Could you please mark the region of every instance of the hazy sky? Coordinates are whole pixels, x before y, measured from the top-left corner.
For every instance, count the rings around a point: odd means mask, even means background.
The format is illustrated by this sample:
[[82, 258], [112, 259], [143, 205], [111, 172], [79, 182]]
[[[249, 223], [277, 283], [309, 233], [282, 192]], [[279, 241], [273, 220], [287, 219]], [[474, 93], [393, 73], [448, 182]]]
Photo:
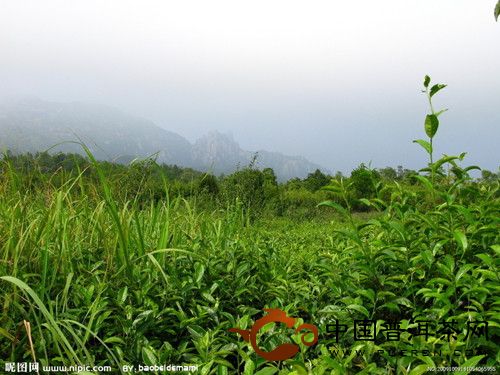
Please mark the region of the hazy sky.
[[451, 109], [441, 117], [442, 125], [436, 141], [438, 153], [469, 152], [468, 163], [495, 169], [499, 166], [500, 122], [500, 24], [494, 21], [493, 10], [496, 0], [382, 0], [378, 1], [264, 0], [90, 1], [0, 0], [0, 96], [35, 96], [52, 101], [88, 101], [111, 105], [154, 121], [160, 126], [177, 132], [192, 141], [209, 130], [231, 132], [243, 148], [264, 149], [304, 156], [332, 170], [349, 170], [363, 161], [377, 167], [403, 165], [416, 169], [425, 163], [425, 155], [412, 140], [423, 136], [423, 120], [428, 107], [421, 90], [424, 74], [430, 74], [433, 80], [450, 85], [436, 98], [436, 106]]

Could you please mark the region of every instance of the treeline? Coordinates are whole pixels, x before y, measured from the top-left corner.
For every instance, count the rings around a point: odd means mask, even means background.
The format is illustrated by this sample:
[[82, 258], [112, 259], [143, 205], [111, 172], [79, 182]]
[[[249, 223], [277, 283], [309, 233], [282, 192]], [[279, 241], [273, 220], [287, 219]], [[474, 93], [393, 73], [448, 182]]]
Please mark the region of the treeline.
[[[194, 199], [198, 205], [211, 209], [227, 207], [228, 204], [240, 204], [255, 215], [269, 214], [274, 215], [306, 218], [317, 215], [320, 211], [317, 207], [318, 203], [325, 200], [332, 200], [343, 206], [348, 205], [356, 211], [367, 211], [371, 209], [366, 199], [382, 198], [386, 200], [394, 190], [402, 186], [415, 192], [415, 204], [425, 202], [425, 196], [416, 179], [417, 172], [399, 166], [395, 169], [391, 167], [373, 169], [362, 164], [346, 176], [339, 172], [332, 176], [316, 170], [303, 179], [295, 178], [283, 183], [278, 183], [275, 173], [270, 167], [259, 171], [252, 164], [231, 174], [219, 176], [173, 165], [159, 164], [154, 159], [136, 160], [127, 165], [99, 160], [96, 165], [89, 159], [78, 154], [51, 154], [44, 152], [33, 154], [29, 153], [17, 155], [8, 152], [3, 155], [0, 167], [0, 176], [5, 181], [9, 180], [16, 185], [10, 187], [25, 193], [39, 193], [58, 188], [73, 181], [78, 181], [76, 189], [90, 197], [102, 194], [98, 171], [102, 171], [116, 200], [123, 203], [130, 201], [140, 205], [146, 205], [166, 199], [180, 196], [187, 199]], [[499, 180], [500, 173], [483, 170], [482, 177], [470, 183], [491, 183]], [[348, 194], [342, 198], [335, 195], [328, 186], [341, 180], [347, 188]], [[450, 175], [442, 169], [438, 176], [442, 183], [452, 183]]]

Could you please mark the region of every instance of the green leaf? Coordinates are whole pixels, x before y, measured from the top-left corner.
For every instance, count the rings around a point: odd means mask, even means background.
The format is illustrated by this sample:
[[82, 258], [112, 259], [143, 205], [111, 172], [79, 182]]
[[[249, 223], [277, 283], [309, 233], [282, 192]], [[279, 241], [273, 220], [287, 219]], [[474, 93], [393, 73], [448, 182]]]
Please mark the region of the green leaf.
[[253, 361], [250, 359], [248, 359], [245, 363], [244, 370], [243, 374], [246, 375], [250, 375], [254, 374], [255, 369], [255, 365]]
[[151, 349], [147, 347], [143, 347], [142, 350], [142, 358], [144, 363], [149, 366], [157, 365], [158, 363], [158, 361], [155, 354], [154, 353]]
[[447, 86], [448, 85], [442, 84], [437, 84], [433, 86], [432, 87], [430, 90], [430, 97], [432, 97], [438, 92]]
[[342, 190], [340, 186], [332, 185], [327, 185], [322, 187], [321, 186], [320, 190], [328, 191], [339, 194], [343, 191]]
[[125, 287], [121, 289], [118, 293], [117, 300], [120, 305], [124, 303], [127, 297], [128, 293], [128, 288], [126, 285]]
[[431, 115], [427, 115], [425, 121], [425, 131], [427, 135], [429, 138], [433, 138], [437, 131], [439, 126], [439, 121], [436, 115], [432, 114]]
[[499, 15], [500, 17], [500, 0], [497, 3], [497, 4], [495, 8], [494, 15], [497, 22], [498, 20]]
[[474, 166], [470, 166], [463, 169], [465, 173], [466, 172], [467, 172], [471, 170], [483, 170], [478, 166], [472, 165]]
[[0, 335], [4, 336], [5, 337], [9, 340], [13, 342], [15, 342], [16, 339], [15, 336], [11, 335], [7, 330], [1, 327], [0, 328]]
[[437, 112], [435, 112], [435, 115], [438, 117], [442, 114], [446, 112], [447, 110], [448, 112], [448, 109], [444, 109], [442, 110], [441, 110]]
[[430, 250], [426, 250], [421, 253], [421, 256], [427, 266], [429, 267], [432, 265], [434, 258], [434, 257], [431, 251]]
[[254, 375], [271, 375], [275, 374], [278, 370], [276, 368], [272, 367], [266, 367], [256, 372]]
[[228, 373], [228, 368], [227, 366], [219, 365], [217, 368], [217, 375], [227, 375]]
[[371, 289], [360, 289], [355, 292], [361, 295], [367, 297], [372, 303], [375, 299], [375, 292]]
[[463, 275], [467, 273], [468, 271], [474, 267], [474, 265], [472, 264], [466, 264], [460, 268], [456, 275], [455, 280], [457, 282], [461, 279]]
[[125, 343], [125, 342], [122, 338], [114, 336], [112, 337], [106, 338], [103, 342], [107, 344], [113, 343], [116, 344], [120, 344], [124, 345]]
[[[460, 367], [464, 368], [467, 367], [475, 367], [480, 361], [482, 359], [486, 356], [484, 355], [480, 355], [471, 358], [460, 365]], [[455, 375], [466, 375], [470, 372], [468, 371], [457, 371], [459, 372], [454, 372]]]
[[357, 311], [361, 313], [366, 317], [370, 316], [368, 310], [364, 307], [360, 305], [354, 304], [352, 304], [347, 306], [347, 309], [352, 309]]
[[194, 267], [195, 269], [195, 280], [197, 284], [199, 284], [205, 272], [205, 266], [202, 264], [198, 262], [196, 262]]
[[455, 160], [459, 158], [456, 156], [445, 156], [435, 162], [432, 167], [435, 171], [439, 169], [443, 164], [453, 162], [451, 161]]
[[297, 375], [308, 375], [308, 373], [306, 369], [304, 364], [300, 363], [295, 363], [292, 365], [294, 370], [291, 374], [293, 373]]
[[464, 176], [464, 171], [461, 169], [456, 167], [452, 167], [451, 170], [451, 171], [458, 179], [462, 179]]
[[210, 361], [202, 367], [201, 372], [200, 370], [201, 375], [207, 375], [209, 374], [211, 369], [214, 362], [212, 359], [211, 361]]
[[428, 373], [429, 369], [429, 366], [426, 364], [422, 364], [417, 366], [409, 372], [409, 375], [419, 375]]
[[416, 179], [420, 181], [426, 188], [430, 190], [434, 190], [432, 183], [430, 182], [428, 178], [425, 177], [420, 175], [416, 175], [415, 178]]
[[365, 198], [362, 198], [358, 200], [360, 201], [358, 202], [362, 203], [368, 207], [370, 207], [374, 206], [369, 200]]
[[319, 203], [318, 206], [325, 206], [330, 207], [335, 209], [341, 213], [345, 215], [348, 215], [348, 213], [346, 209], [337, 203], [336, 203], [332, 201], [326, 201]]
[[490, 248], [494, 250], [497, 255], [500, 255], [500, 245], [493, 245], [489, 247], [492, 247]]
[[424, 79], [424, 87], [428, 88], [427, 87], [429, 86], [431, 79], [427, 74]]
[[485, 264], [491, 267], [495, 266], [494, 265], [493, 259], [487, 254], [484, 253], [478, 254], [475, 256], [482, 260]]
[[432, 147], [430, 143], [424, 140], [420, 139], [416, 140], [414, 140], [413, 143], [417, 143], [423, 147], [429, 155], [430, 154], [432, 153]]
[[466, 251], [468, 244], [467, 239], [464, 233], [458, 230], [455, 230], [454, 233], [454, 237], [457, 242], [462, 248], [463, 251]]

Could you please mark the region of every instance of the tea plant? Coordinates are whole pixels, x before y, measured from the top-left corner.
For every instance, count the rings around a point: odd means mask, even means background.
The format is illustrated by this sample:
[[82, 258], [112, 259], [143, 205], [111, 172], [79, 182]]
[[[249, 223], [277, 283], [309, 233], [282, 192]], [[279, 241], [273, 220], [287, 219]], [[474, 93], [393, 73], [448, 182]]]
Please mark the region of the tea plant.
[[[344, 207], [332, 201], [321, 203], [335, 209], [344, 215], [350, 224], [348, 230], [336, 230], [339, 240], [344, 242], [344, 251], [349, 248], [352, 260], [345, 272], [345, 277], [353, 273], [358, 276], [360, 290], [355, 291], [347, 303], [356, 303], [351, 308], [383, 323], [397, 318], [402, 320], [403, 328], [409, 327], [416, 318], [423, 317], [430, 321], [461, 322], [463, 326], [474, 321], [488, 321], [493, 332], [489, 342], [485, 337], [475, 341], [463, 331], [456, 332], [455, 339], [449, 342], [436, 339], [431, 342], [432, 351], [450, 352], [458, 348], [473, 348], [486, 354], [469, 358], [465, 356], [441, 358], [436, 361], [428, 357], [403, 357], [398, 364], [387, 356], [379, 358], [380, 363], [386, 363], [388, 370], [403, 373], [418, 373], [428, 366], [443, 366], [468, 361], [494, 364], [499, 358], [498, 347], [494, 341], [498, 334], [497, 330], [499, 314], [496, 298], [499, 284], [498, 265], [498, 228], [499, 218], [498, 183], [490, 185], [480, 185], [472, 182], [469, 172], [479, 167], [472, 166], [463, 168], [458, 165], [465, 155], [443, 157], [433, 161], [433, 141], [439, 129], [439, 117], [445, 110], [435, 112], [432, 101], [434, 95], [447, 86], [439, 84], [430, 87], [431, 79], [426, 75], [424, 85], [431, 112], [425, 117], [424, 128], [429, 140], [415, 140], [429, 155], [429, 165], [420, 171], [429, 174], [415, 176], [422, 189], [418, 194], [422, 203], [415, 204], [415, 193], [396, 184], [391, 188], [391, 196], [387, 201], [379, 197], [362, 201], [367, 205], [380, 211], [382, 215], [365, 223], [357, 224], [353, 221], [351, 209], [347, 200], [348, 186], [342, 181], [324, 188], [341, 197], [345, 203]], [[413, 348], [419, 350], [430, 344], [413, 339]], [[449, 174], [445, 176], [441, 169], [443, 165], [449, 165]], [[339, 304], [335, 309], [340, 312], [350, 307]], [[337, 367], [347, 368], [341, 363], [336, 363]], [[443, 177], [436, 181], [436, 175]]]

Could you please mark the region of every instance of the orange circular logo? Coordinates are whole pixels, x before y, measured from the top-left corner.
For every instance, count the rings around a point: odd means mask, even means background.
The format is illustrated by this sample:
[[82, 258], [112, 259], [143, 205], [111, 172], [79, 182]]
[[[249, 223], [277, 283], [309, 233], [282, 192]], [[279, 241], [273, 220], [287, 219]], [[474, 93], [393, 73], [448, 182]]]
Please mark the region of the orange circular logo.
[[[274, 350], [267, 352], [259, 348], [256, 341], [258, 331], [265, 325], [270, 322], [283, 323], [289, 328], [293, 327], [297, 319], [287, 316], [285, 312], [279, 309], [264, 309], [268, 314], [257, 320], [251, 328], [247, 330], [236, 328], [229, 329], [230, 332], [235, 332], [241, 335], [246, 342], [250, 342], [255, 352], [264, 359], [271, 361], [279, 361], [291, 358], [297, 354], [299, 350], [299, 346], [289, 343], [285, 343], [275, 348]], [[312, 341], [306, 341], [305, 338], [306, 333], [301, 335], [301, 342], [307, 346], [311, 346], [317, 343], [318, 339], [318, 331], [317, 327], [311, 324], [302, 324], [294, 330], [297, 333], [303, 330], [307, 330], [313, 333], [314, 337]]]

